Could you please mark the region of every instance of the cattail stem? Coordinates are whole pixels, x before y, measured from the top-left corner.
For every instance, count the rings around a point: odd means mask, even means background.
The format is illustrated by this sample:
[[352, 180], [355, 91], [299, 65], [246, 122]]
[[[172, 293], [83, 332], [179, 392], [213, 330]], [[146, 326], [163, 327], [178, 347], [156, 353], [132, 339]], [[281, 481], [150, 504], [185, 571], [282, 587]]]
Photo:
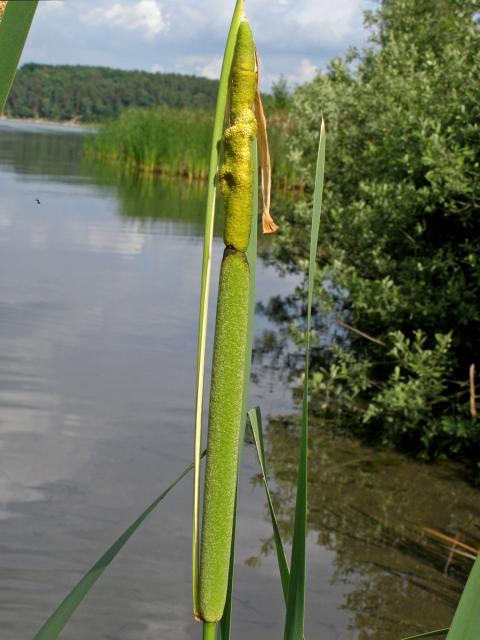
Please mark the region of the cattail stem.
[[216, 624], [217, 623], [205, 622], [203, 624], [203, 640], [215, 640]]

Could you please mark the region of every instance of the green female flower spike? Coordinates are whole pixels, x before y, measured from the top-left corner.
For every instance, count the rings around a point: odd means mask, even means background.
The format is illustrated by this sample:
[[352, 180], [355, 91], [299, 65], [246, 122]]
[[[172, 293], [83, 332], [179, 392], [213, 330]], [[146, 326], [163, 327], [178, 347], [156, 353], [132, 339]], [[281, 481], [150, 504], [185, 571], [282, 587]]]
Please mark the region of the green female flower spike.
[[199, 590], [200, 612], [203, 620], [214, 623], [221, 619], [225, 604], [227, 588], [238, 459], [239, 436], [242, 408], [242, 395], [247, 336], [249, 297], [249, 266], [245, 255], [228, 247], [224, 253], [220, 275], [211, 384], [202, 531]]
[[243, 252], [247, 251], [251, 226], [251, 213], [253, 186], [252, 142], [256, 135], [257, 128], [255, 114], [253, 108], [256, 92], [256, 71], [255, 48], [252, 32], [248, 23], [245, 19], [239, 27], [232, 66], [230, 100], [230, 125], [226, 130], [224, 136], [224, 162], [219, 174], [220, 184], [225, 206], [225, 219], [224, 240], [225, 244]]

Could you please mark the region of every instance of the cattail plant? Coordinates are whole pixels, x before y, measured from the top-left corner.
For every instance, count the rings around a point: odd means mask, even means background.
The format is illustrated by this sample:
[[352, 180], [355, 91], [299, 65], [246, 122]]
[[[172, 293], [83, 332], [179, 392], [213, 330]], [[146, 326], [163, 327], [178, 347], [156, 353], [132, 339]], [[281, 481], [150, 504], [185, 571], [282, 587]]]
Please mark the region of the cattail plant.
[[224, 162], [218, 175], [225, 206], [224, 241], [226, 245], [221, 267], [218, 298], [209, 411], [209, 421], [200, 558], [199, 593], [199, 613], [204, 622], [204, 638], [214, 638], [216, 623], [222, 618], [227, 592], [237, 477], [239, 438], [242, 414], [245, 360], [246, 356], [250, 277], [248, 260], [245, 255], [249, 241], [252, 217], [253, 173], [252, 145], [257, 129], [253, 107], [257, 88], [255, 49], [252, 32], [245, 18], [239, 25], [232, 64], [230, 90], [229, 126], [224, 133]]
[[[238, 0], [228, 39], [217, 104], [216, 122], [223, 122], [228, 93], [227, 128], [217, 141], [215, 130], [211, 157], [215, 159], [220, 138], [223, 143], [223, 163], [219, 170], [211, 166], [217, 175], [216, 181], [211, 184], [212, 201], [207, 205], [206, 238], [208, 237], [209, 216], [214, 210], [214, 187], [218, 184], [223, 197], [225, 212], [224, 240], [226, 247], [221, 265], [212, 369], [201, 541], [198, 545], [199, 473], [197, 464], [195, 481], [193, 531], [193, 584], [195, 617], [204, 621], [204, 638], [214, 638], [216, 625], [224, 614], [231, 562], [237, 483], [240, 435], [246, 416], [245, 398], [249, 375], [252, 300], [250, 267], [254, 269], [255, 253], [250, 242], [252, 222], [256, 225], [257, 198], [254, 153], [257, 136], [262, 169], [263, 227], [265, 234], [278, 230], [269, 213], [271, 180], [265, 119], [259, 92], [258, 61], [252, 31], [243, 11], [243, 1]], [[197, 388], [196, 453], [198, 457], [201, 431], [201, 406], [202, 386]], [[199, 352], [204, 344], [206, 323], [201, 306]], [[204, 248], [204, 266], [209, 260], [211, 245], [206, 241]], [[208, 298], [206, 290], [202, 288], [202, 300]], [[202, 284], [209, 279], [203, 270]]]

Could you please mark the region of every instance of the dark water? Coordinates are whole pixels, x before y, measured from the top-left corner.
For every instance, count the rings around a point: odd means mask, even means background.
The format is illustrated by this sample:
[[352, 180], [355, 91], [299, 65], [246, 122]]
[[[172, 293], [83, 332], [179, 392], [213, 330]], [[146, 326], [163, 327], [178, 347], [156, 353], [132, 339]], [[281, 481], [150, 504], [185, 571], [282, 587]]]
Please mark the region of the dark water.
[[[0, 131], [0, 638], [29, 639], [76, 581], [115, 538], [191, 459], [198, 293], [201, 259], [204, 191], [201, 186], [122, 177], [117, 170], [88, 166], [81, 161], [82, 135], [74, 131], [1, 122]], [[312, 428], [307, 638], [393, 640], [413, 632], [447, 626], [469, 567], [468, 560], [456, 559], [422, 534], [422, 526], [434, 527], [468, 541], [480, 538], [479, 494], [459, 476], [456, 467], [428, 467], [388, 452], [369, 450], [352, 440], [336, 438], [317, 425]], [[90, 594], [61, 637], [77, 640], [99, 639], [138, 640], [200, 638], [201, 629], [192, 622], [190, 599], [190, 479], [185, 479], [144, 524]], [[233, 636], [253, 640], [273, 640], [282, 637], [283, 607], [269, 524], [252, 448], [246, 447], [241, 486]], [[274, 419], [294, 412], [290, 393], [271, 371], [257, 371], [251, 399], [273, 418], [267, 422], [270, 468], [283, 535], [288, 543], [294, 500], [293, 485], [297, 438], [290, 419]], [[258, 264], [258, 299], [289, 293], [296, 283]], [[222, 241], [216, 237], [213, 280], [216, 284]], [[267, 328], [266, 321], [258, 317], [257, 334]]]

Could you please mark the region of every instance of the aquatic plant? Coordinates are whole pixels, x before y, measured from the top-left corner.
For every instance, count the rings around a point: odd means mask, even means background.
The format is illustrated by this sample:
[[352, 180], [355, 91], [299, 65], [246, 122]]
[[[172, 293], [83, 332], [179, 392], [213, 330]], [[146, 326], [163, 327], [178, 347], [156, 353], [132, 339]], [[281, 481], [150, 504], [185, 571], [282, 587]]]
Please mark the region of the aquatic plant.
[[211, 133], [212, 117], [210, 113], [199, 109], [177, 109], [162, 107], [153, 109], [136, 108], [125, 111], [118, 117], [100, 126], [98, 133], [93, 134], [86, 139], [84, 148], [87, 155], [101, 160], [120, 164], [124, 170], [183, 177], [194, 179], [206, 179], [208, 175], [208, 155]]
[[[204, 639], [215, 638], [215, 624], [221, 619], [220, 632], [222, 639], [230, 638], [231, 584], [233, 569], [237, 464], [241, 451], [231, 449], [241, 441], [238, 435], [245, 427], [245, 413], [240, 413], [240, 397], [244, 396], [242, 406], [247, 407], [249, 378], [244, 376], [242, 394], [239, 349], [244, 355], [245, 369], [249, 370], [252, 349], [245, 349], [245, 331], [239, 332], [238, 343], [225, 341], [222, 332], [227, 324], [223, 288], [224, 276], [221, 272], [212, 379], [212, 386], [216, 385], [217, 366], [220, 376], [225, 363], [236, 362], [237, 373], [219, 397], [212, 389], [211, 397], [202, 538], [200, 553], [200, 575], [198, 579], [199, 465], [197, 461], [194, 495], [193, 539], [193, 583], [195, 616], [204, 620]], [[242, 255], [248, 246], [250, 267], [254, 264], [256, 256], [256, 236], [250, 237], [251, 219], [256, 226], [257, 201], [252, 199], [252, 140], [256, 134], [255, 118], [258, 122], [259, 144], [262, 168], [263, 211], [262, 215], [264, 231], [271, 232], [277, 229], [269, 213], [270, 168], [264, 116], [255, 75], [254, 43], [250, 28], [243, 15], [243, 2], [238, 0], [228, 40], [220, 88], [226, 86], [230, 91], [229, 125], [223, 134], [224, 162], [218, 174], [226, 211], [224, 238], [228, 255]], [[292, 557], [292, 570], [290, 575], [270, 500], [271, 513], [286, 604], [285, 639], [303, 638], [305, 596], [307, 473], [308, 395], [309, 339], [313, 283], [318, 237], [325, 151], [325, 136], [322, 124], [311, 237], [304, 399], [302, 415], [302, 439]], [[214, 209], [207, 209], [199, 339], [199, 363], [197, 381], [197, 404], [196, 457], [200, 449], [205, 335], [203, 328], [206, 324], [211, 242], [211, 222], [207, 219]], [[231, 314], [244, 323], [246, 316], [247, 278], [245, 274], [231, 294]], [[257, 444], [261, 436], [261, 415], [258, 409], [248, 413]], [[218, 447], [210, 459], [210, 444], [220, 438], [218, 432], [225, 438], [230, 438], [228, 446]], [[221, 406], [223, 420], [218, 419], [219, 401], [237, 406], [234, 416]], [[222, 123], [226, 99], [219, 91], [219, 101], [218, 120]], [[218, 165], [217, 149], [222, 138], [213, 136], [212, 157]], [[252, 332], [253, 308], [250, 302], [248, 333]], [[223, 482], [226, 486], [224, 495], [218, 488]], [[232, 42], [236, 42], [234, 54], [230, 58]], [[260, 465], [265, 469], [265, 462], [259, 452]], [[215, 195], [215, 183], [212, 183], [212, 202]], [[241, 298], [242, 312], [236, 306]], [[251, 110], [255, 97], [255, 111]]]
[[210, 399], [209, 421], [200, 561], [199, 596], [199, 613], [205, 624], [205, 638], [210, 625], [222, 619], [227, 593], [236, 487], [240, 428], [242, 417], [242, 402], [247, 344], [250, 274], [249, 264], [244, 252], [248, 248], [252, 218], [253, 184], [253, 162], [252, 145], [256, 132], [256, 122], [253, 107], [256, 90], [255, 57], [253, 38], [248, 22], [244, 20], [239, 25], [231, 73], [230, 126], [224, 133], [224, 161], [219, 176], [225, 207], [225, 221], [224, 240], [226, 245], [220, 273]]
[[21, 2], [2, 2], [2, 12], [0, 16], [0, 114], [2, 113], [13, 81], [24, 45], [38, 4], [38, 0], [25, 0]]
[[[148, 108], [138, 107], [127, 109], [115, 118], [99, 123], [97, 132], [89, 136], [85, 136], [84, 148], [86, 157], [98, 159], [102, 164], [118, 165], [126, 172], [207, 180], [209, 170], [209, 154], [212, 125], [212, 113], [201, 108], [174, 108], [166, 106], [157, 106]], [[294, 166], [288, 162], [286, 145], [287, 129], [284, 122], [280, 123], [274, 112], [273, 117], [274, 124], [269, 126], [270, 153], [275, 184], [285, 189], [302, 185]]]

